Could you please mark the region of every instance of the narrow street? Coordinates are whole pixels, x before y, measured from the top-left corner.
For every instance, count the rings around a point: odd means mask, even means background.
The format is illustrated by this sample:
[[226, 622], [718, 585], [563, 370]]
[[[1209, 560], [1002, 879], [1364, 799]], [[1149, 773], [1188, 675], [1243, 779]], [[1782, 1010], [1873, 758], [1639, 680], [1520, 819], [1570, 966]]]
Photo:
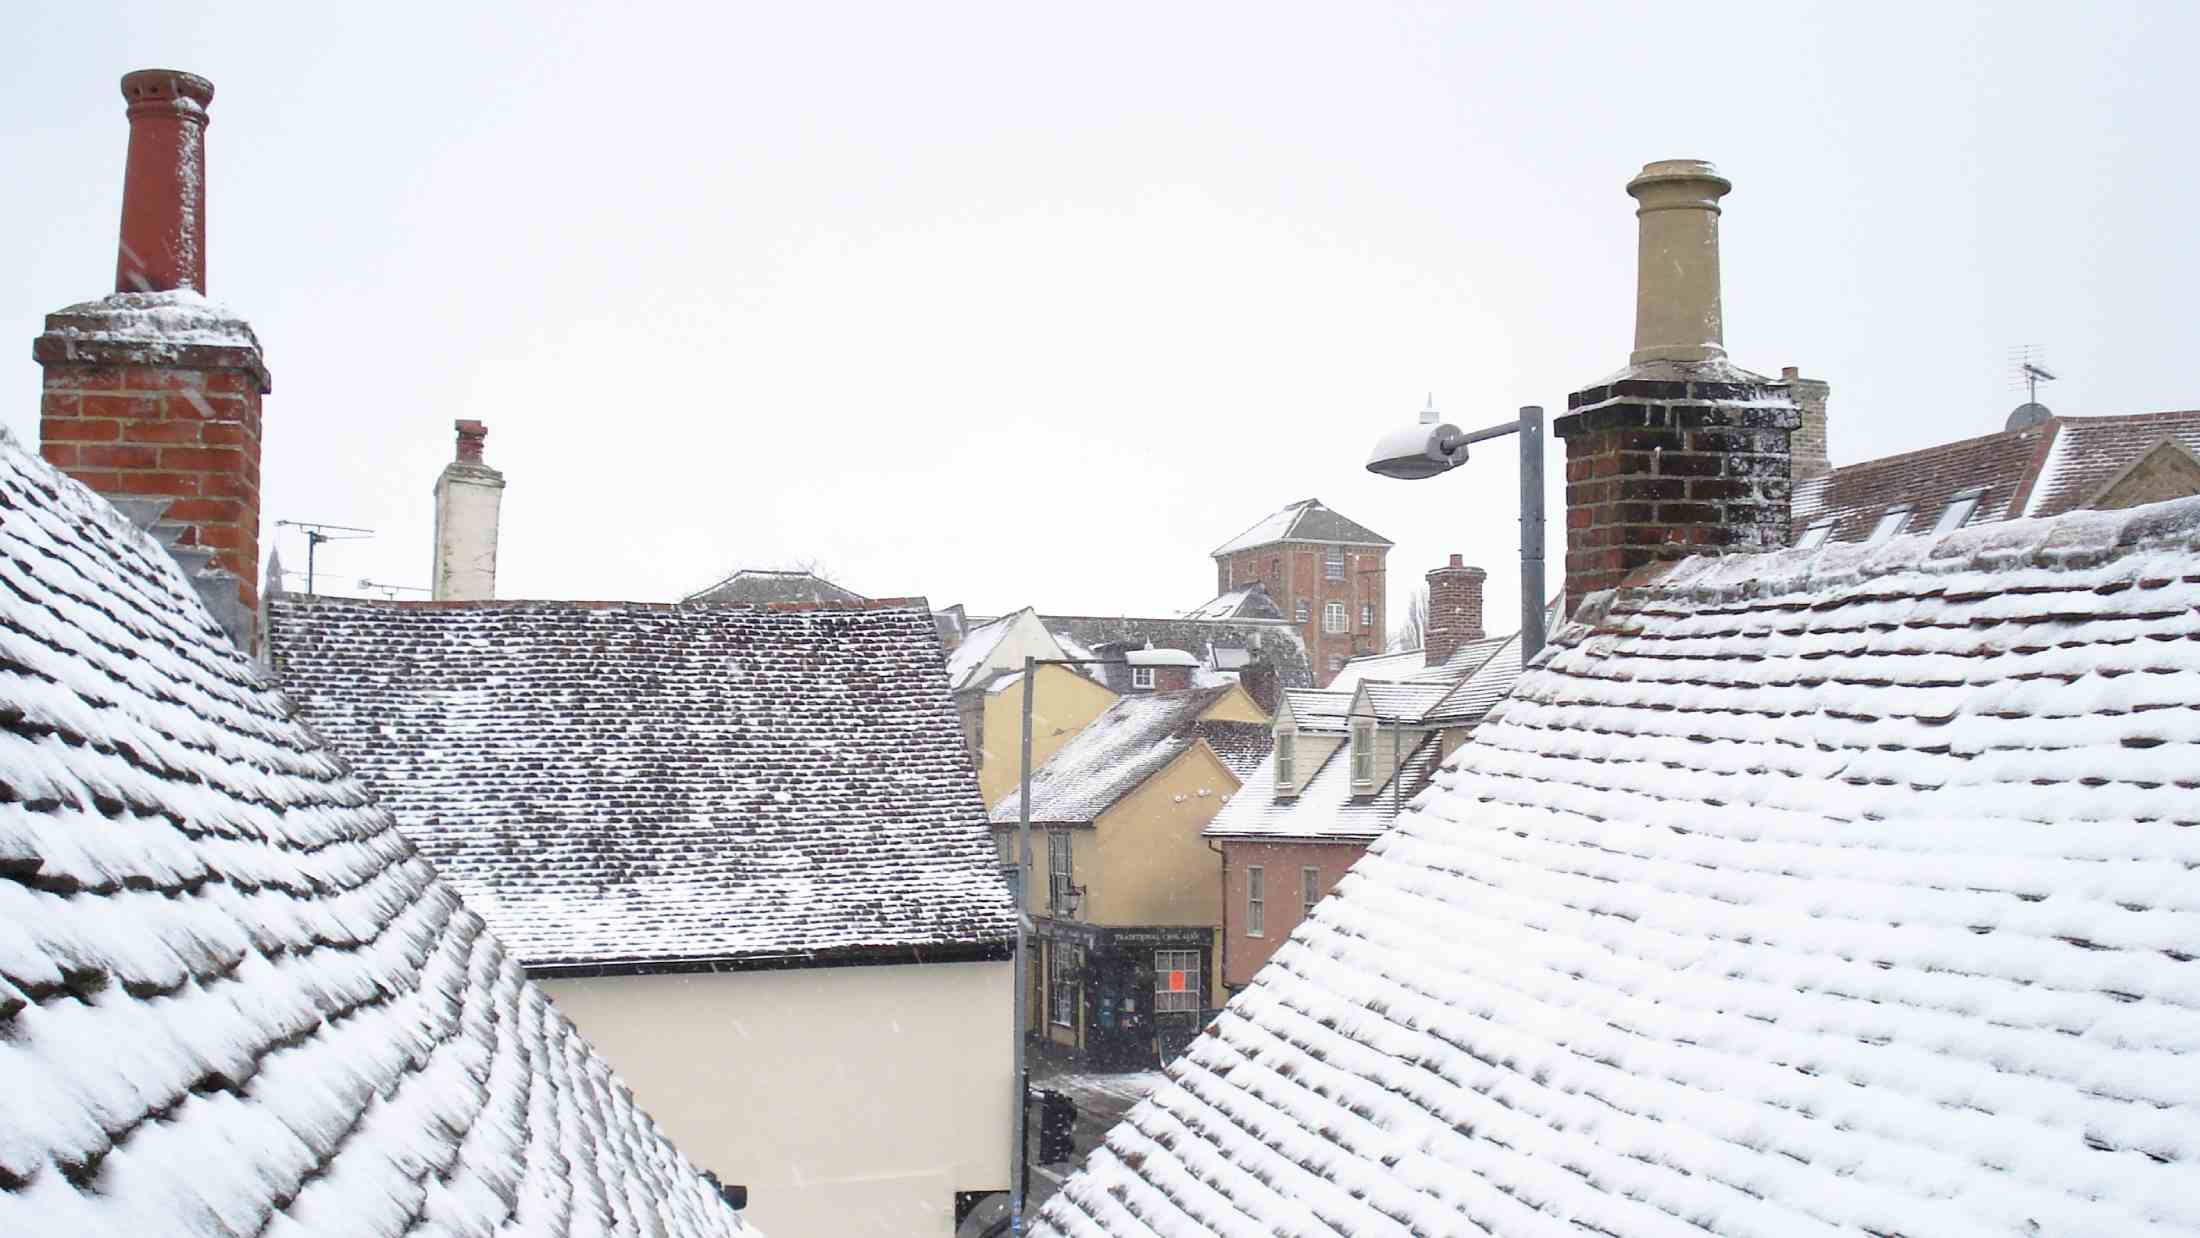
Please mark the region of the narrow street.
[[[1034, 1061], [1030, 1086], [1035, 1090], [1050, 1089], [1070, 1094], [1078, 1109], [1078, 1119], [1075, 1128], [1075, 1157], [1059, 1166], [1032, 1162], [1027, 1217], [1034, 1216], [1102, 1140], [1113, 1125], [1166, 1078], [1162, 1071], [1104, 1073], [1069, 1070], [1064, 1062]], [[1006, 1196], [998, 1196], [981, 1205], [957, 1232], [966, 1236], [989, 1232], [990, 1227], [1006, 1217]], [[1033, 1105], [1030, 1138], [1035, 1156], [1038, 1146], [1038, 1106]]]

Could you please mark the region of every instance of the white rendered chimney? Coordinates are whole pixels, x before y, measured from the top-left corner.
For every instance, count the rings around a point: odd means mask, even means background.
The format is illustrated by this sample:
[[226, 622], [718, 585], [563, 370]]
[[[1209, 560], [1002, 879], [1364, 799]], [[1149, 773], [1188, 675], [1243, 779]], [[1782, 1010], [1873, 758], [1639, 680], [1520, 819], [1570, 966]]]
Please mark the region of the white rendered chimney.
[[478, 420], [457, 420], [457, 456], [442, 472], [435, 485], [435, 552], [431, 578], [433, 599], [457, 601], [490, 600], [494, 598], [500, 505], [505, 482], [502, 473], [482, 462], [487, 426]]

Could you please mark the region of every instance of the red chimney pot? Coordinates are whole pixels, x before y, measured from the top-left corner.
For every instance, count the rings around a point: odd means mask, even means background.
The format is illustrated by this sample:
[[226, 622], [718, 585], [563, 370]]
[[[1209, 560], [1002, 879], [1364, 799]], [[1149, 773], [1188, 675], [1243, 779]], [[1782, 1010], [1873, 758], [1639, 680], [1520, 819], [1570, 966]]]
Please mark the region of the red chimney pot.
[[454, 422], [457, 433], [456, 459], [461, 462], [478, 464], [483, 462], [485, 440], [487, 429], [484, 421], [461, 419]]
[[120, 79], [131, 130], [127, 150], [116, 281], [116, 292], [156, 292], [185, 288], [206, 292], [204, 134], [214, 87], [207, 79], [182, 71], [154, 69], [131, 72]]

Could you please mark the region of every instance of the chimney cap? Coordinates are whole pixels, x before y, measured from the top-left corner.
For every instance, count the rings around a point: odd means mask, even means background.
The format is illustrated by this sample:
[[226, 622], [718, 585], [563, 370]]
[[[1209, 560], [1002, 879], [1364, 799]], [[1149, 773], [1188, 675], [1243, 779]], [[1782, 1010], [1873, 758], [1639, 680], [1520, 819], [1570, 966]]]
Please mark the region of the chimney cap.
[[1627, 185], [1627, 193], [1640, 199], [1644, 190], [1654, 186], [1692, 182], [1700, 182], [1709, 187], [1706, 197], [1714, 200], [1732, 190], [1732, 182], [1719, 173], [1710, 161], [1695, 159], [1674, 159], [1649, 162]]
[[150, 104], [179, 99], [189, 100], [202, 110], [211, 105], [215, 88], [209, 79], [185, 71], [155, 68], [137, 70], [123, 75], [119, 84], [122, 95], [133, 105]]

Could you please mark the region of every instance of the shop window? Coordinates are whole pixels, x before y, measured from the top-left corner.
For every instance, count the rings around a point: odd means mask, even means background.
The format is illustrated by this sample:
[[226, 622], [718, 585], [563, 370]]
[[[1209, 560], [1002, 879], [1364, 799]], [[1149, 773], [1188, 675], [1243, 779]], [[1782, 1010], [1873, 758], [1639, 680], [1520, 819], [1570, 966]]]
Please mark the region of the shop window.
[[1155, 952], [1156, 991], [1153, 1009], [1157, 1012], [1189, 1011], [1196, 1012], [1203, 1008], [1202, 999], [1200, 955], [1197, 950], [1160, 950]]
[[1072, 1027], [1076, 1024], [1080, 993], [1080, 975], [1083, 965], [1082, 947], [1055, 943], [1050, 949], [1049, 1019], [1054, 1025]]
[[1247, 888], [1245, 921], [1247, 935], [1253, 937], [1264, 937], [1264, 869], [1260, 866], [1249, 866], [1246, 871]]
[[1330, 601], [1325, 604], [1323, 616], [1323, 631], [1330, 633], [1342, 633], [1348, 631], [1346, 603], [1340, 601]]
[[1302, 872], [1302, 913], [1310, 917], [1320, 898], [1320, 871], [1318, 867], [1303, 867]]

